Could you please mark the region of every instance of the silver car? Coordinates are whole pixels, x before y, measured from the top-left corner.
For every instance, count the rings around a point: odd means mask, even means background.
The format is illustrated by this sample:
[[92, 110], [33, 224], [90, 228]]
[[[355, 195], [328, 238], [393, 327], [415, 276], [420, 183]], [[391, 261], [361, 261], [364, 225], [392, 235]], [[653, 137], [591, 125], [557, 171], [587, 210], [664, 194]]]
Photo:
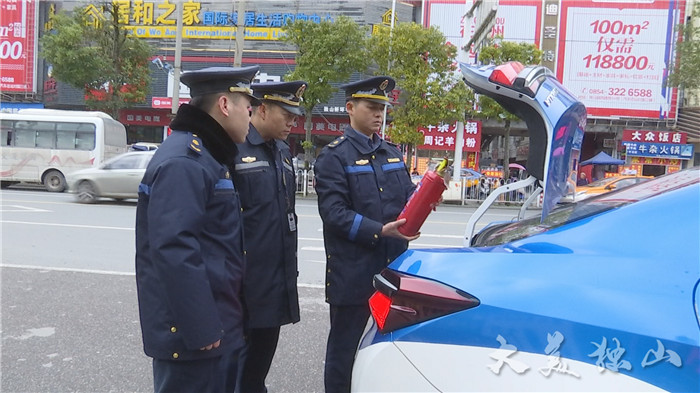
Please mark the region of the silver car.
[[138, 188], [147, 166], [155, 151], [132, 151], [115, 157], [96, 168], [90, 168], [70, 173], [67, 177], [69, 192], [76, 194], [77, 201], [83, 203], [95, 203], [101, 196], [117, 200], [138, 198]]

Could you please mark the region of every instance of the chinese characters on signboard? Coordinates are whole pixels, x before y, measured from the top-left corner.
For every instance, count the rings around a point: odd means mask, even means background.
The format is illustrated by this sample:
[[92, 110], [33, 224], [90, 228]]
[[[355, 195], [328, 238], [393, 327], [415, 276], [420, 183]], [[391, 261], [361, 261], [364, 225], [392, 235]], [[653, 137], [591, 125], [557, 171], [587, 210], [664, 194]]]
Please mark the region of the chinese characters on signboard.
[[687, 140], [687, 135], [682, 132], [658, 131], [632, 130], [623, 130], [623, 134], [622, 143], [625, 148], [625, 152], [628, 156], [645, 157], [653, 157], [675, 159], [682, 159], [686, 160], [692, 158], [694, 153], [694, 146], [691, 144], [686, 144]]
[[[456, 129], [457, 131], [457, 123], [448, 124], [442, 123], [438, 125], [430, 125], [426, 127], [419, 127], [419, 131], [424, 134], [424, 143], [418, 146], [418, 149], [433, 150], [454, 150], [457, 142]], [[466, 121], [464, 125], [463, 151], [472, 152], [479, 152], [481, 141], [481, 121]]]
[[[121, 22], [132, 35], [142, 38], [176, 38], [176, 27], [177, 3], [169, 1], [114, 0], [113, 4], [118, 7], [121, 18]], [[182, 3], [183, 23], [184, 27], [182, 33], [184, 39], [234, 39], [239, 16], [237, 11], [215, 10], [202, 10], [202, 2], [186, 1]], [[296, 20], [304, 20], [319, 23], [323, 20], [332, 20], [331, 15], [306, 14], [289, 8], [268, 14], [257, 11], [247, 11], [243, 14], [243, 18], [245, 39], [254, 40], [279, 40], [284, 34], [281, 29], [285, 25]], [[87, 13], [92, 19], [95, 24], [105, 19], [101, 7], [92, 4], [88, 6]]]

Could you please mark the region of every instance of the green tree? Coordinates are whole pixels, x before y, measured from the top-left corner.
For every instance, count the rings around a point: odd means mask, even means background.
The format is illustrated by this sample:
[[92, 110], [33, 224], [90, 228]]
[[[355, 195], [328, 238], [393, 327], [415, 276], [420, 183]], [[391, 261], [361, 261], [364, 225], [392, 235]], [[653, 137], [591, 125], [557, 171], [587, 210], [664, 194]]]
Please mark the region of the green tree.
[[700, 78], [697, 77], [700, 72], [700, 23], [692, 23], [700, 18], [700, 3], [696, 3], [693, 10], [692, 15], [687, 24], [679, 26], [679, 32], [683, 36], [683, 40], [677, 47], [678, 61], [675, 68], [668, 78], [668, 85], [676, 87], [682, 87], [686, 89], [696, 89], [700, 88]]
[[[488, 41], [486, 46], [481, 48], [478, 59], [482, 64], [493, 64], [497, 65], [511, 61], [517, 61], [525, 65], [531, 65], [540, 64], [542, 57], [542, 51], [532, 44], [496, 40]], [[504, 147], [505, 155], [503, 166], [503, 178], [507, 180], [509, 172], [508, 165], [508, 157], [511, 123], [520, 119], [507, 111], [499, 104], [491, 98], [482, 95], [478, 95], [478, 109], [474, 110], [470, 108], [469, 112], [473, 118], [486, 119], [493, 119], [504, 122]]]
[[[371, 37], [369, 46], [371, 57], [376, 63], [377, 73], [392, 76], [397, 82], [397, 87], [400, 91], [399, 102], [390, 112], [392, 120], [388, 133], [393, 142], [408, 145], [410, 150], [423, 142], [423, 136], [417, 128], [433, 124], [463, 121], [467, 107], [471, 106], [473, 94], [461, 80], [461, 76], [457, 74], [455, 60], [457, 48], [447, 43], [444, 35], [435, 27], [425, 28], [415, 23], [398, 23], [393, 30], [383, 28]], [[407, 166], [411, 167], [412, 154], [408, 154]]]
[[150, 88], [150, 79], [149, 60], [155, 50], [143, 40], [130, 36], [120, 22], [119, 8], [109, 3], [104, 5], [104, 20], [95, 21], [88, 18], [85, 8], [77, 8], [70, 14], [62, 12], [53, 16], [50, 22], [53, 31], [44, 35], [40, 41], [40, 54], [52, 65], [55, 78], [77, 88], [85, 91], [86, 106], [91, 109], [104, 111], [116, 118], [120, 109], [135, 103], [144, 101]]
[[311, 21], [297, 20], [284, 27], [285, 36], [284, 40], [295, 45], [297, 49], [295, 70], [286, 76], [285, 80], [303, 80], [308, 83], [308, 87], [304, 93], [302, 105], [306, 111], [305, 122], [305, 140], [302, 144], [305, 151], [305, 162], [307, 166], [311, 159], [311, 150], [313, 145], [311, 140], [312, 120], [312, 111], [315, 106], [328, 101], [338, 89], [331, 84], [347, 81], [353, 72], [364, 72], [368, 64], [366, 46], [366, 28], [360, 26], [347, 16], [339, 16], [335, 21], [327, 20], [317, 23]]

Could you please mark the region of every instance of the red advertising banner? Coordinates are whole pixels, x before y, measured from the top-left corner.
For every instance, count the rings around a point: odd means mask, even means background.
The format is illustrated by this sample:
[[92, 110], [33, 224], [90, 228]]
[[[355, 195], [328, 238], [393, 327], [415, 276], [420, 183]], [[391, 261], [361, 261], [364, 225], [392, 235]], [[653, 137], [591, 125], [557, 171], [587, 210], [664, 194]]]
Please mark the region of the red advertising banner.
[[36, 30], [36, 7], [39, 1], [25, 0], [0, 0], [0, 89], [4, 92], [36, 92], [35, 75]]
[[559, 37], [559, 54], [556, 74], [559, 80], [586, 106], [589, 117], [608, 117], [677, 118], [678, 89], [665, 86], [665, 80], [674, 63], [676, 45], [679, 39], [675, 28], [684, 18], [686, 0], [613, 1], [589, 0], [561, 1], [561, 31]]
[[687, 144], [687, 134], [684, 132], [660, 131], [636, 130], [623, 130], [622, 141], [631, 142], [665, 143], [672, 144]]
[[[432, 125], [425, 127], [419, 127], [419, 131], [424, 134], [424, 144], [418, 146], [418, 149], [433, 150], [454, 150], [457, 139], [456, 131], [457, 129], [457, 123], [449, 124], [442, 123], [436, 126]], [[464, 126], [463, 151], [472, 152], [479, 152], [481, 141], [481, 121], [467, 121]]]

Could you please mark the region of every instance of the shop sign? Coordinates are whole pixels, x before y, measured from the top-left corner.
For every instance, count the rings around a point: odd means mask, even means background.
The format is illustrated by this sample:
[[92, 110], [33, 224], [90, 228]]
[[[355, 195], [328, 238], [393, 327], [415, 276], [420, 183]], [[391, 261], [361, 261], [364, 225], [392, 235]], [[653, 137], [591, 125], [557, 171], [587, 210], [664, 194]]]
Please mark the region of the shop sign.
[[[454, 150], [457, 140], [456, 134], [457, 126], [457, 122], [450, 124], [441, 123], [437, 125], [430, 125], [426, 127], [419, 127], [418, 131], [424, 134], [424, 144], [418, 145], [418, 149], [433, 150]], [[464, 125], [463, 151], [472, 152], [479, 152], [481, 143], [481, 121], [466, 121]]]
[[644, 143], [624, 141], [622, 143], [626, 150], [625, 152], [627, 156], [650, 157], [674, 158], [686, 160], [693, 157], [694, 150], [694, 146], [690, 144], [676, 144], [654, 143]]
[[658, 131], [640, 130], [623, 130], [623, 134], [622, 141], [633, 142], [665, 143], [674, 144], [687, 144], [687, 134], [684, 132]]
[[[157, 109], [172, 109], [172, 97], [152, 97], [152, 103], [151, 107]], [[189, 103], [190, 98], [180, 98], [179, 103], [180, 105]]]
[[146, 110], [136, 109], [125, 109], [120, 111], [119, 120], [122, 124], [149, 126], [164, 126], [170, 124], [169, 112], [163, 111]]
[[[349, 126], [349, 120], [347, 116], [339, 117], [315, 116], [312, 119], [312, 134], [317, 135], [334, 135], [338, 136], [343, 134], [347, 126]], [[293, 134], [305, 134], [305, 130], [304, 126], [305, 122], [303, 117], [300, 117], [296, 124], [292, 127], [291, 132]]]
[[[139, 1], [115, 0], [111, 3], [119, 9], [120, 23], [133, 35], [140, 38], [166, 38], [171, 39], [176, 37], [177, 9], [177, 3], [168, 0], [162, 1]], [[186, 1], [182, 3], [183, 25], [183, 39], [235, 39], [238, 20], [238, 11], [212, 10], [205, 8], [219, 5], [206, 2]], [[319, 23], [323, 20], [334, 20], [329, 14], [323, 16], [298, 12], [291, 8], [269, 13], [258, 11], [246, 11], [243, 15], [245, 39], [264, 40], [278, 40], [284, 35], [282, 27], [296, 20], [303, 20]], [[91, 4], [87, 7], [86, 13], [90, 18], [92, 23], [100, 23], [105, 20], [103, 8], [99, 5]]]
[[653, 157], [630, 157], [630, 163], [632, 167], [639, 165], [639, 172], [637, 173], [642, 173], [641, 165], [656, 165], [674, 167], [678, 167], [682, 164], [680, 159], [673, 159]]

